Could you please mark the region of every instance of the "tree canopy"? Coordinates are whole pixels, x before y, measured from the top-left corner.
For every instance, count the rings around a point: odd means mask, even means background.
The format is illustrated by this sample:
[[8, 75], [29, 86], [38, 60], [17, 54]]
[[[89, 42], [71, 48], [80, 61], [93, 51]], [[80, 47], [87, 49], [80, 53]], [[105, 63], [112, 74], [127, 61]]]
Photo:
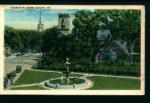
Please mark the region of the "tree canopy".
[[[140, 46], [137, 42], [140, 42], [140, 10], [97, 10], [93, 11], [87, 10], [83, 10], [76, 12], [75, 17], [75, 18], [73, 21], [74, 28], [73, 29], [73, 34], [77, 36], [77, 38], [82, 40], [83, 42], [87, 42], [87, 44], [90, 44], [92, 49], [91, 52], [94, 51], [93, 54], [94, 54], [98, 51], [98, 42], [96, 37], [97, 35], [97, 30], [101, 30], [106, 29], [110, 30], [111, 34], [112, 34], [113, 40], [119, 40], [126, 41], [128, 45], [128, 51], [130, 55], [132, 54], [134, 49], [135, 43], [136, 42], [136, 47], [140, 48]], [[130, 58], [130, 62], [132, 57], [128, 57]], [[137, 51], [135, 52], [139, 52], [141, 51]]]
[[[72, 33], [67, 35], [67, 36], [64, 35], [55, 27], [50, 28], [41, 33], [34, 30], [22, 30], [16, 29], [6, 26], [5, 27], [5, 46], [9, 46], [13, 51], [22, 51], [29, 48], [33, 48], [40, 49], [44, 53], [48, 53], [53, 57], [65, 58], [67, 56], [80, 59], [83, 58], [90, 58], [92, 62], [93, 61], [100, 48], [108, 45], [101, 45], [101, 40], [100, 42], [97, 38], [97, 31], [106, 29], [110, 31], [114, 40], [119, 40], [126, 41], [128, 45], [128, 50], [130, 55], [133, 51], [136, 44], [136, 48], [140, 48], [140, 18], [140, 10], [80, 10], [75, 13], [75, 17], [73, 20], [73, 28]], [[104, 44], [110, 43], [106, 40]], [[137, 51], [135, 52], [139, 52], [141, 51]], [[140, 49], [135, 49], [138, 50]]]
[[27, 49], [39, 49], [41, 44], [42, 37], [41, 33], [38, 32], [34, 30], [25, 30], [15, 29], [8, 26], [5, 26], [4, 36], [5, 46], [6, 46], [10, 47], [13, 52], [18, 52], [23, 51]]

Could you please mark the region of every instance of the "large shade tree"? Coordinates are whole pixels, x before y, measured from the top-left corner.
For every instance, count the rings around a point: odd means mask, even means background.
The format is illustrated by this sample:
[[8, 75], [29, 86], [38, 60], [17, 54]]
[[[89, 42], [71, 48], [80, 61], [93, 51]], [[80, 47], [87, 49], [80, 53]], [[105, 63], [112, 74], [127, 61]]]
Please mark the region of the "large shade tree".
[[[128, 54], [129, 62], [132, 63], [132, 55], [134, 51], [135, 43], [138, 45], [136, 45], [139, 49], [140, 47], [140, 43], [139, 45], [140, 41], [140, 11], [138, 10], [118, 10], [114, 11], [107, 11], [110, 12], [106, 15], [108, 16], [114, 21], [110, 22], [107, 23], [108, 29], [110, 29], [113, 36], [113, 39], [120, 40], [128, 42], [127, 43]], [[141, 51], [137, 51], [135, 52], [139, 52]]]
[[43, 54], [44, 53], [48, 53], [49, 57], [53, 58], [53, 57], [58, 59], [56, 60], [65, 60], [66, 57], [70, 57], [73, 58], [74, 56], [74, 52], [73, 52], [74, 50], [75, 40], [71, 34], [65, 35], [63, 35], [57, 27], [53, 27], [48, 29], [44, 32], [43, 36], [42, 49]]
[[5, 26], [4, 37], [4, 43], [6, 47], [10, 47], [13, 52], [21, 52], [26, 50], [27, 49], [40, 49], [41, 46], [40, 46], [42, 38], [42, 34], [34, 30], [25, 30], [15, 29], [11, 27]]
[[[74, 27], [73, 30], [73, 34], [76, 35], [77, 42], [80, 43], [80, 47], [79, 45], [76, 49], [77, 52], [76, 53], [81, 56], [83, 57], [81, 58], [90, 58], [93, 64], [95, 60], [95, 54], [98, 52], [100, 44], [99, 46], [98, 43], [99, 43], [96, 38], [96, 33], [98, 29], [98, 24], [97, 19], [93, 12], [94, 11], [82, 10], [77, 12], [76, 12], [74, 21], [73, 22]], [[80, 52], [80, 53], [78, 52], [79, 50]]]
[[83, 10], [76, 12], [74, 21], [73, 22], [74, 27], [73, 30], [73, 34], [75, 34], [77, 38], [82, 40], [82, 42], [91, 45], [91, 55], [93, 58], [96, 52], [97, 52], [99, 47], [96, 37], [97, 33], [96, 35], [97, 30], [102, 29], [108, 29], [110, 30], [112, 35], [113, 35], [113, 40], [121, 40], [126, 41], [128, 45], [127, 45], [129, 57], [129, 61], [131, 64], [132, 60], [132, 55], [134, 48], [135, 42], [139, 42], [140, 38], [140, 11], [138, 10], [96, 10], [94, 11]]

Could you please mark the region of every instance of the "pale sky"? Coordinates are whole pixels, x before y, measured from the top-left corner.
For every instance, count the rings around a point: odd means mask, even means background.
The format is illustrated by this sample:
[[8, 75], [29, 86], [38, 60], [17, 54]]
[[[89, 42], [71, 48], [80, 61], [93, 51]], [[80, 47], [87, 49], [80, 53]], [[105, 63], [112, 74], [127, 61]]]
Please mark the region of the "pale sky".
[[48, 10], [44, 9], [46, 10], [32, 9], [31, 10], [21, 9], [17, 10], [13, 9], [8, 9], [6, 10], [5, 11], [5, 25], [18, 29], [32, 29], [37, 30], [37, 23], [38, 25], [40, 11], [41, 11], [42, 17], [42, 21], [44, 24], [44, 29], [46, 29], [56, 25], [58, 25], [58, 13], [69, 13], [71, 16], [71, 21], [72, 21], [74, 17], [74, 13], [78, 10], [73, 9], [71, 10]]

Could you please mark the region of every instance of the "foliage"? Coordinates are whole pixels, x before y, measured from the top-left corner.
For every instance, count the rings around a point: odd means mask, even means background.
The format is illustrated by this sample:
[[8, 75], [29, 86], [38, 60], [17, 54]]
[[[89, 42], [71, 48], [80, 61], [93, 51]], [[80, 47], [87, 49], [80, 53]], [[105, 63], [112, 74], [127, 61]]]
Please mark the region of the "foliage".
[[129, 56], [129, 61], [132, 62], [132, 57], [131, 53], [134, 52], [134, 47], [135, 45], [137, 49], [135, 50], [138, 52], [140, 52], [138, 48], [140, 48], [139, 42], [140, 40], [140, 11], [138, 10], [96, 10], [94, 11], [83, 10], [76, 12], [74, 21], [73, 22], [74, 27], [73, 30], [73, 34], [79, 37], [77, 38], [82, 40], [82, 42], [88, 41], [87, 45], [88, 44], [90, 44], [91, 52], [91, 57], [94, 57], [98, 50], [97, 44], [99, 44], [96, 39], [97, 31], [97, 30], [102, 29], [106, 29], [110, 30], [113, 38], [113, 40], [123, 40], [127, 42], [128, 44], [128, 51], [130, 55]]
[[[129, 66], [123, 66], [119, 65], [121, 66], [115, 65], [117, 66], [113, 65], [109, 65], [112, 64], [108, 62], [104, 62], [108, 64], [98, 65], [94, 65], [94, 67], [90, 68], [92, 67], [88, 67], [83, 64], [80, 64], [80, 66], [76, 67], [73, 68], [72, 71], [79, 72], [84, 72], [95, 73], [102, 74], [115, 75], [119, 75], [134, 76], [140, 76], [140, 66], [135, 66], [137, 65], [132, 66], [128, 65]], [[79, 65], [78, 63], [77, 65]]]
[[[133, 63], [131, 66], [127, 61], [123, 60], [118, 61], [120, 62], [115, 62], [113, 63], [109, 61], [103, 61], [102, 63], [98, 64], [96, 64], [92, 65], [92, 62], [88, 59], [85, 59], [81, 60], [77, 60], [73, 62], [71, 62], [70, 69], [70, 71], [79, 72], [96, 73], [100, 74], [117, 75], [135, 76], [140, 76], [140, 67], [139, 63]], [[59, 62], [55, 62], [55, 63], [43, 65], [39, 68], [38, 66], [38, 69], [53, 70], [60, 71], [64, 71], [65, 69], [66, 68], [64, 63], [63, 62], [61, 63]]]
[[45, 53], [43, 56], [48, 57], [44, 55], [47, 55], [51, 57], [56, 58], [60, 60], [64, 60], [67, 56], [71, 57], [75, 56], [74, 55], [72, 51], [74, 50], [74, 44], [73, 39], [71, 34], [67, 36], [66, 36], [62, 34], [61, 33], [57, 28], [58, 27], [55, 27], [47, 29], [44, 33], [43, 38], [42, 52]]
[[38, 31], [30, 30], [24, 30], [16, 29], [6, 26], [5, 25], [4, 38], [5, 42], [5, 46], [6, 46], [10, 47], [13, 52], [19, 52], [24, 51], [28, 49], [35, 49], [39, 50], [41, 45], [42, 37], [42, 33], [36, 32]]

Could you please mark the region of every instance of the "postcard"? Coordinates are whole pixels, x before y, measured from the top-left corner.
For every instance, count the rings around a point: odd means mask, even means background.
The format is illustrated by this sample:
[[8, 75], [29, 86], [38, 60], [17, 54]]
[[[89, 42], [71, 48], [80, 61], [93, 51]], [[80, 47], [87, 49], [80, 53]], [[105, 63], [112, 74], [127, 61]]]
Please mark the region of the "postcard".
[[0, 73], [0, 94], [9, 95], [15, 94], [20, 95], [26, 94], [27, 95], [144, 95], [145, 93], [145, 7], [142, 5], [0, 5], [0, 34], [1, 38], [0, 49], [0, 62], [1, 66]]

